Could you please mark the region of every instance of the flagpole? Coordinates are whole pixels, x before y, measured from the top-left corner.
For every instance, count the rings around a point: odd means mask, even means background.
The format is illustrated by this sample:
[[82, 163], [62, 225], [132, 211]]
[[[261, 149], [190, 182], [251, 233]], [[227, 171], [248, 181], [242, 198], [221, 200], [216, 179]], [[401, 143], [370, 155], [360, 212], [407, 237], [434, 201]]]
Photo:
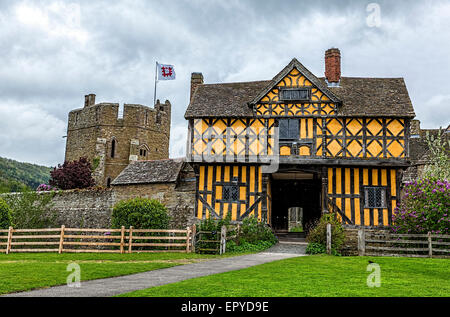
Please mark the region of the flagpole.
[[156, 60], [155, 67], [155, 78], [154, 93], [154, 102], [153, 104], [155, 107], [156, 103], [156, 92], [157, 80], [158, 66], [157, 68], [158, 63]]

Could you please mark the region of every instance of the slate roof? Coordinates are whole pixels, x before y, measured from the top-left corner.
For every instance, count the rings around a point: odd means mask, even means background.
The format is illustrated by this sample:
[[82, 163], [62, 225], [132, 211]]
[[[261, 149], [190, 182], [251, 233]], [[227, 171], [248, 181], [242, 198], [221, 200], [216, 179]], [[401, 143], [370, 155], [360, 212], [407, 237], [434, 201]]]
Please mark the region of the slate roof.
[[331, 99], [340, 104], [337, 115], [346, 116], [379, 116], [414, 117], [415, 113], [403, 78], [375, 78], [341, 77], [340, 87], [328, 87], [324, 78], [317, 78], [306, 69], [295, 58], [286, 68], [271, 80], [261, 81], [199, 85], [194, 94], [185, 114], [185, 118], [212, 117], [251, 117], [255, 115], [249, 105], [258, 101], [270, 87], [274, 86], [279, 80], [295, 66], [319, 88], [326, 93]]
[[269, 85], [272, 81], [268, 81], [260, 81], [233, 83], [215, 84], [207, 84], [199, 85], [194, 94], [193, 99], [189, 105], [185, 114], [185, 118], [196, 117], [250, 117], [254, 115], [248, 104], [257, 94]]
[[128, 165], [111, 184], [113, 185], [121, 185], [142, 184], [176, 182], [179, 174], [184, 163], [184, 159], [163, 159], [165, 160], [142, 161], [136, 161]]

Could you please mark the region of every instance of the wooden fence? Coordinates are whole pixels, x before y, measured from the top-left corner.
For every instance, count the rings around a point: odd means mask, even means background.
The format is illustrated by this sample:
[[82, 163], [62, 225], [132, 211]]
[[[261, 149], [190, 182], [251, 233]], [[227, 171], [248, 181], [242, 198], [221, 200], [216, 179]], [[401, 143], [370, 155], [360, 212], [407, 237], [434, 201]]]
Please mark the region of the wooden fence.
[[383, 232], [366, 232], [363, 228], [358, 231], [358, 254], [362, 256], [392, 256], [415, 257], [433, 257], [448, 258], [450, 255], [450, 235], [431, 234], [430, 232], [427, 234], [395, 234]]
[[[227, 241], [238, 238], [239, 234], [240, 228], [239, 224], [235, 226], [232, 225], [226, 226], [225, 225], [221, 227], [220, 235], [219, 237], [219, 232], [211, 231], [199, 231], [194, 234], [195, 239], [194, 248], [194, 252], [197, 251], [201, 253], [204, 252], [210, 252], [222, 254], [226, 253], [226, 245]], [[228, 234], [232, 232], [235, 234]], [[195, 232], [195, 226], [194, 229]]]
[[120, 229], [95, 229], [65, 228], [65, 225], [60, 228], [36, 229], [15, 229], [11, 227], [5, 230], [0, 230], [0, 252], [8, 254], [14, 252], [54, 252], [61, 253], [65, 252], [80, 253], [92, 252], [97, 253], [101, 252], [110, 253], [156, 252], [192, 252], [193, 237], [192, 233], [196, 229], [188, 227], [184, 230], [176, 229], [135, 229], [131, 227], [126, 230], [124, 226]]

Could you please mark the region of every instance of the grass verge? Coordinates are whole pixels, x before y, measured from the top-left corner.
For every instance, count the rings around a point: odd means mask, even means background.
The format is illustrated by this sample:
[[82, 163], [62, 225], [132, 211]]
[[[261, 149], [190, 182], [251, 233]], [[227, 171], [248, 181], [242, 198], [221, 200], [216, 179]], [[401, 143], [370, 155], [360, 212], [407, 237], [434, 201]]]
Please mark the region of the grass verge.
[[67, 265], [72, 262], [79, 263], [81, 270], [81, 280], [89, 280], [130, 274], [171, 267], [174, 266], [217, 257], [216, 255], [208, 255], [177, 253], [161, 253], [101, 254], [92, 253], [86, 254], [59, 254], [37, 253], [13, 253], [11, 254], [0, 254], [0, 294], [22, 291], [65, 284], [68, 276], [71, 272], [66, 271]]
[[[380, 296], [384, 297], [435, 296], [450, 296], [450, 262], [444, 259], [391, 258], [385, 257], [338, 257], [319, 255], [317, 256], [300, 257], [277, 261], [240, 270], [187, 280], [180, 282], [129, 293], [119, 296], [160, 297], [276, 297], [280, 296], [297, 297]], [[381, 275], [381, 286], [371, 288], [367, 286], [367, 277], [372, 273], [366, 270], [370, 260], [380, 265]]]

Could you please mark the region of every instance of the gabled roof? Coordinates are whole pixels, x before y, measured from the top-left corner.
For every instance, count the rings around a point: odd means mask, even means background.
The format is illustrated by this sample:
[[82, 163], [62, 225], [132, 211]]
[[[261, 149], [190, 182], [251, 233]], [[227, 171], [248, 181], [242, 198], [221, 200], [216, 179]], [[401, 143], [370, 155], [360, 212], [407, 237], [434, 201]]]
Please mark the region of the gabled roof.
[[294, 57], [289, 64], [271, 80], [267, 86], [260, 93], [255, 96], [253, 100], [248, 103], [254, 105], [259, 101], [268, 93], [273, 89], [276, 84], [277, 84], [292, 71], [293, 68], [297, 68], [298, 71], [309, 80], [312, 84], [318, 88], [332, 101], [336, 103], [340, 102], [339, 98], [337, 97], [328, 89], [326, 84], [321, 81], [305, 67]]
[[271, 80], [246, 82], [215, 84], [204, 84], [198, 86], [186, 111], [185, 118], [215, 117], [254, 117], [254, 112], [250, 106], [258, 101], [294, 67], [295, 67], [317, 87], [325, 93], [333, 102], [341, 101], [338, 110], [338, 115], [345, 116], [379, 116], [406, 117], [414, 118], [415, 113], [403, 78], [375, 78], [341, 77], [340, 87], [328, 87], [324, 78], [317, 78], [294, 58], [284, 69]]
[[197, 87], [192, 100], [187, 109], [185, 114], [185, 118], [196, 117], [252, 117], [253, 115], [252, 109], [247, 104], [263, 89], [272, 81], [255, 81], [253, 82], [230, 83], [218, 84], [204, 84]]
[[163, 159], [165, 160], [142, 161], [136, 161], [128, 165], [111, 184], [113, 185], [121, 185], [142, 184], [176, 182], [180, 172], [184, 163], [184, 159]]
[[[340, 87], [329, 87], [330, 90], [342, 100], [342, 106], [338, 110], [338, 114], [344, 116], [380, 116], [415, 117], [414, 110], [403, 78], [371, 78], [349, 77], [341, 77], [340, 83]], [[320, 78], [321, 81], [325, 83], [325, 78]]]

